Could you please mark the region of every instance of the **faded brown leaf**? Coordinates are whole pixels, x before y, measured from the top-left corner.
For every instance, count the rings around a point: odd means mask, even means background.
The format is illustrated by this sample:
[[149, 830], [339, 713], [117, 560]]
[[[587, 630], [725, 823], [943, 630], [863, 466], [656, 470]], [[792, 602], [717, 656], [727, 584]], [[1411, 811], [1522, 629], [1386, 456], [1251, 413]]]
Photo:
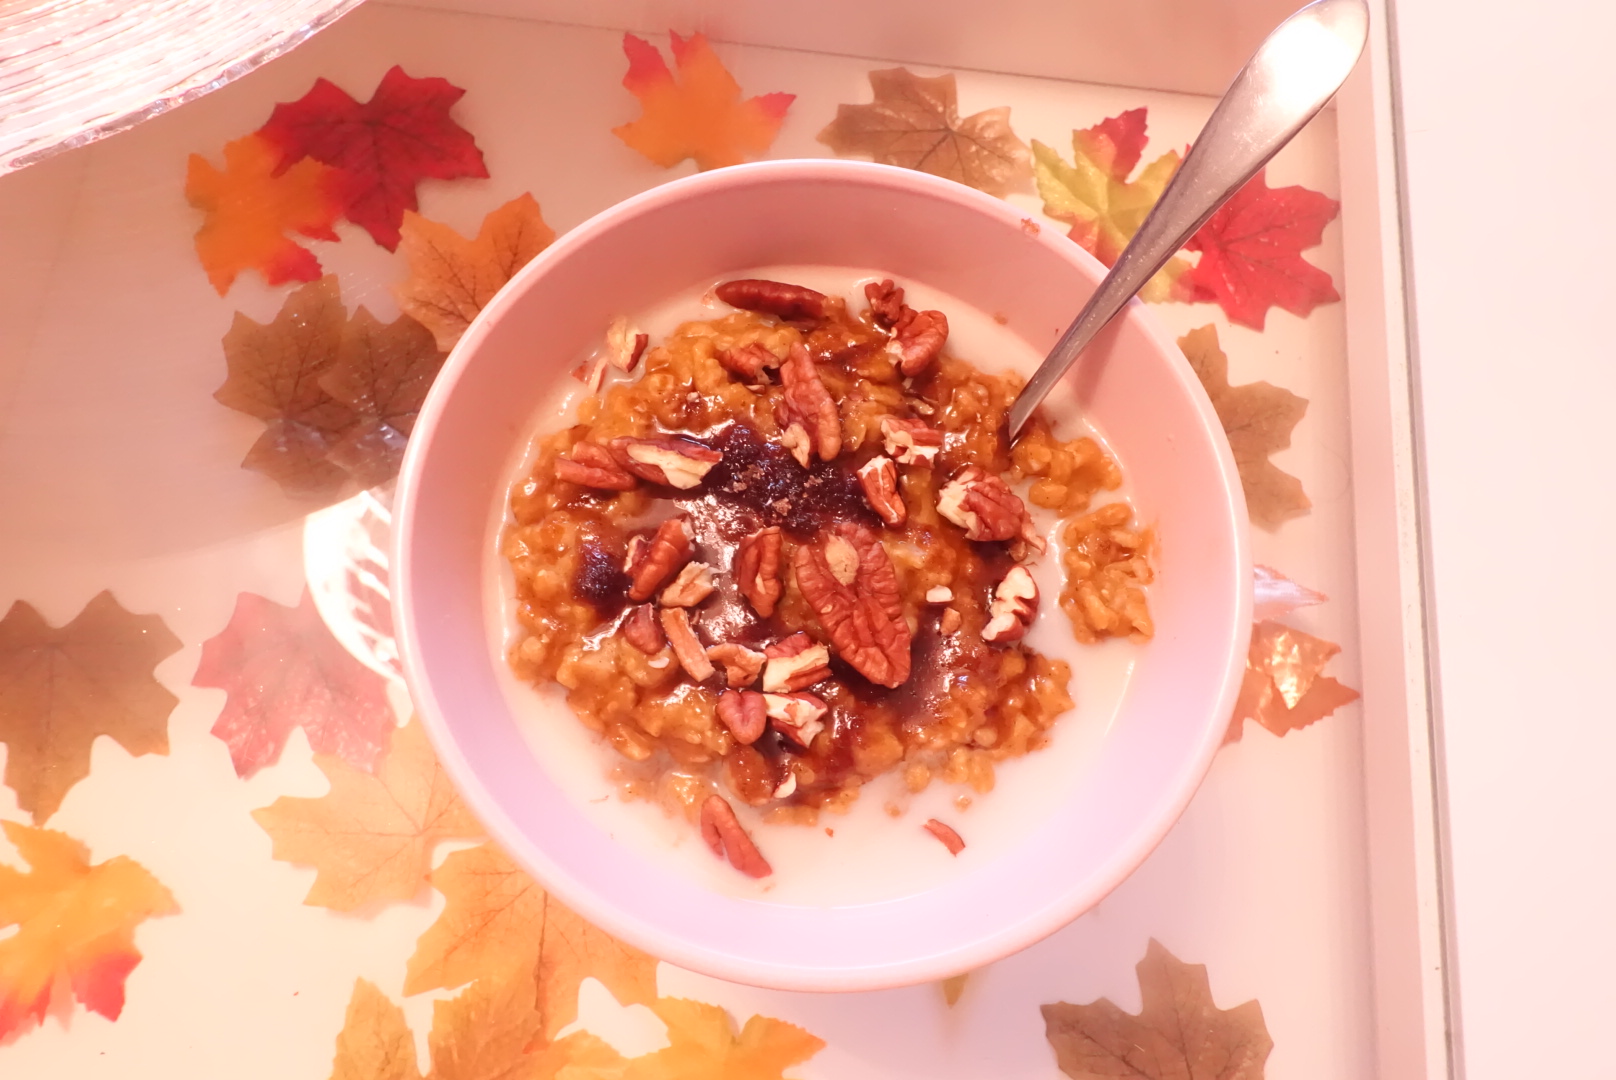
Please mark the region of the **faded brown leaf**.
[[866, 155], [882, 163], [914, 169], [954, 180], [998, 196], [1025, 185], [1032, 175], [1030, 150], [1011, 130], [1008, 106], [984, 110], [962, 120], [958, 115], [955, 75], [920, 77], [903, 68], [876, 70], [868, 73], [875, 100], [867, 104], [839, 104], [836, 118], [817, 137], [841, 155]]
[[1126, 1013], [1104, 997], [1087, 1006], [1062, 1003], [1042, 1005], [1047, 1038], [1055, 1050], [1059, 1069], [1074, 1080], [1114, 1080], [1123, 1076], [1140, 1080], [1261, 1080], [1266, 1059], [1273, 1046], [1258, 1003], [1252, 1000], [1227, 1011], [1216, 1008], [1204, 965], [1184, 964], [1153, 939], [1137, 968], [1143, 1007], [1138, 1015]]
[[1307, 726], [1360, 697], [1358, 692], [1321, 673], [1340, 649], [1339, 645], [1270, 620], [1258, 623], [1253, 630], [1245, 675], [1225, 742], [1239, 741], [1246, 719], [1254, 719], [1278, 737]]
[[1228, 436], [1241, 478], [1252, 522], [1273, 531], [1285, 521], [1308, 511], [1312, 505], [1299, 480], [1270, 463], [1268, 456], [1289, 446], [1291, 433], [1306, 412], [1308, 401], [1289, 391], [1262, 381], [1231, 387], [1228, 382], [1226, 354], [1220, 348], [1215, 326], [1209, 325], [1189, 332], [1177, 341], [1204, 386]]
[[19, 807], [41, 824], [58, 809], [67, 792], [90, 772], [92, 743], [100, 735], [112, 736], [130, 755], [168, 754], [168, 717], [179, 700], [154, 679], [153, 668], [182, 645], [157, 615], [130, 614], [108, 591], [101, 592], [64, 627], [52, 628], [31, 605], [17, 600], [0, 623], [0, 741], [8, 746], [5, 781], [16, 793]]
[[357, 979], [347, 1010], [344, 1027], [338, 1036], [331, 1080], [422, 1080], [417, 1063], [414, 1038], [407, 1024], [401, 1008], [387, 998], [375, 985], [363, 979]]
[[361, 305], [343, 327], [336, 362], [319, 377], [319, 386], [331, 397], [351, 410], [355, 419], [339, 440], [330, 446], [329, 459], [348, 472], [361, 488], [374, 487], [396, 476], [403, 452], [423, 401], [444, 359], [430, 330], [406, 315], [384, 325]]

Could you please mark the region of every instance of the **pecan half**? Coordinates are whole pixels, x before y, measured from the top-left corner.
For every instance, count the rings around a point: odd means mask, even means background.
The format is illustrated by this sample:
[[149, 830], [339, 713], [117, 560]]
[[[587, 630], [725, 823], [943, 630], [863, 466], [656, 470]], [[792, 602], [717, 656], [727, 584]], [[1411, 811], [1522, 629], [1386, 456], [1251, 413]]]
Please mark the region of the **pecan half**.
[[766, 664], [763, 681], [765, 693], [787, 693], [802, 690], [829, 677], [829, 651], [824, 645], [816, 643], [805, 633], [799, 632], [765, 648]]
[[871, 314], [877, 325], [884, 329], [890, 329], [899, 322], [905, 309], [903, 288], [896, 286], [892, 279], [887, 279], [880, 282], [872, 282], [865, 285], [864, 290]]
[[780, 361], [769, 349], [755, 342], [733, 349], [727, 349], [717, 354], [716, 359], [722, 367], [749, 383], [758, 384], [766, 380], [765, 371], [779, 366]]
[[954, 829], [934, 818], [929, 820], [923, 825], [924, 829], [943, 844], [952, 856], [957, 856], [966, 846], [964, 841]]
[[661, 625], [675, 656], [688, 674], [697, 682], [703, 682], [714, 674], [715, 669], [707, 657], [704, 649], [689, 622], [687, 612], [681, 608], [662, 608], [660, 614]]
[[728, 685], [733, 688], [747, 687], [757, 681], [766, 661], [765, 654], [736, 643], [724, 643], [707, 648], [707, 657], [724, 668]]
[[939, 629], [942, 634], [949, 635], [959, 630], [963, 623], [963, 619], [958, 610], [952, 607], [944, 608], [939, 624]]
[[767, 717], [771, 720], [776, 731], [801, 750], [808, 751], [815, 736], [824, 729], [823, 717], [828, 710], [827, 704], [816, 695], [805, 693], [780, 694], [764, 693], [763, 698]]
[[754, 743], [764, 732], [768, 720], [764, 695], [750, 690], [731, 690], [721, 692], [717, 704], [717, 715], [738, 743], [748, 745]]
[[594, 443], [578, 442], [573, 447], [569, 457], [558, 457], [555, 461], [555, 474], [559, 479], [587, 487], [608, 490], [625, 491], [637, 487], [638, 479], [626, 470], [606, 447]]
[[642, 438], [618, 437], [610, 442], [611, 451], [623, 469], [650, 482], [686, 490], [697, 486], [709, 471], [722, 457], [722, 453], [708, 448], [691, 440], [675, 437]]
[[781, 441], [806, 469], [812, 452], [816, 451], [821, 460], [830, 461], [840, 453], [842, 440], [840, 420], [836, 404], [821, 380], [818, 371], [806, 349], [798, 344], [793, 345], [781, 369], [783, 392], [777, 411], [777, 419], [782, 429]]
[[993, 644], [1006, 644], [1022, 638], [1029, 629], [1037, 610], [1039, 599], [1039, 591], [1031, 575], [1025, 567], [1017, 565], [1012, 567], [996, 587], [988, 610], [989, 618], [983, 629], [983, 639]]
[[625, 316], [618, 316], [609, 324], [606, 336], [605, 360], [623, 372], [632, 372], [637, 365], [649, 342], [649, 334], [641, 333]]
[[892, 460], [884, 456], [878, 456], [871, 459], [858, 470], [858, 478], [868, 504], [887, 525], [900, 528], [907, 521], [907, 508], [898, 490], [896, 467]]
[[739, 589], [760, 616], [766, 618], [771, 616], [784, 591], [780, 570], [781, 552], [783, 540], [780, 527], [772, 526], [754, 533], [739, 542], [734, 564], [734, 573]]
[[702, 562], [692, 562], [685, 565], [673, 582], [662, 591], [659, 600], [663, 606], [687, 608], [697, 606], [715, 591], [711, 567]]
[[909, 678], [911, 634], [904, 616], [895, 570], [887, 553], [872, 530], [862, 526], [846, 523], [835, 526], [834, 535], [849, 543], [860, 556], [856, 579], [845, 585], [833, 573], [826, 556], [824, 543], [801, 545], [795, 552], [793, 565], [799, 587], [831, 641], [838, 655], [872, 682], [889, 687], [899, 686]]
[[932, 466], [943, 444], [942, 433], [921, 420], [892, 417], [882, 417], [881, 428], [886, 452], [898, 463], [928, 467]]
[[826, 295], [801, 286], [762, 279], [739, 279], [719, 284], [714, 291], [720, 300], [735, 307], [772, 315], [786, 321], [817, 321], [824, 317]]
[[941, 489], [936, 500], [939, 515], [964, 529], [969, 539], [983, 541], [1003, 541], [1017, 537], [1022, 533], [1028, 514], [1022, 501], [1002, 479], [973, 465], [962, 470]]
[[682, 515], [663, 521], [649, 540], [642, 536], [635, 536], [630, 540], [624, 571], [630, 578], [629, 598], [637, 602], [647, 600], [666, 580], [683, 566], [693, 555], [693, 534], [686, 518]]
[[655, 611], [650, 604], [641, 604], [630, 610], [621, 627], [625, 639], [636, 648], [647, 654], [654, 654], [662, 650], [665, 644], [665, 638], [657, 619]]
[[902, 374], [911, 377], [920, 373], [940, 354], [946, 342], [949, 330], [946, 317], [942, 312], [934, 310], [916, 311], [905, 307], [904, 315], [893, 331], [894, 336], [888, 344], [887, 351], [897, 363]]
[[700, 827], [703, 838], [716, 855], [727, 859], [734, 868], [753, 878], [762, 878], [771, 875], [773, 870], [744, 830], [729, 803], [720, 795], [710, 795], [703, 804], [700, 813]]

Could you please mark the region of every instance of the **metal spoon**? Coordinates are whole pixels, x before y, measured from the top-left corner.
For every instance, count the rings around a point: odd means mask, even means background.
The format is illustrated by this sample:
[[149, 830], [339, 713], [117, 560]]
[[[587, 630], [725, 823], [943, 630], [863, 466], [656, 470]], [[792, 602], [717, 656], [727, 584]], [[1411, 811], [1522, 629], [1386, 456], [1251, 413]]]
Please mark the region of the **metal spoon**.
[[1369, 16], [1366, 0], [1318, 0], [1295, 13], [1269, 35], [1233, 81], [1160, 198], [1098, 288], [1009, 409], [1008, 434], [1015, 439], [1038, 404], [1091, 341], [1223, 203], [1229, 199], [1327, 103], [1351, 72], [1366, 42]]

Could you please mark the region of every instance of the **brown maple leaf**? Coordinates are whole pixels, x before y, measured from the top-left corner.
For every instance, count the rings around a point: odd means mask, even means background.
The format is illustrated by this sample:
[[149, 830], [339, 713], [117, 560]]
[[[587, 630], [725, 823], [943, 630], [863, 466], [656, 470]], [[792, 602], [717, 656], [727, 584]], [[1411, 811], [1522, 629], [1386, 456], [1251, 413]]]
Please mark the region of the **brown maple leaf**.
[[1227, 357], [1220, 347], [1215, 326], [1209, 325], [1189, 332], [1177, 341], [1206, 390], [1229, 439], [1253, 523], [1271, 531], [1290, 518], [1305, 513], [1312, 505], [1299, 480], [1272, 464], [1267, 455], [1289, 447], [1291, 432], [1307, 411], [1308, 400], [1263, 381], [1231, 387], [1228, 381]]
[[396, 476], [403, 452], [423, 400], [444, 360], [431, 332], [414, 319], [404, 315], [385, 326], [361, 305], [343, 327], [336, 362], [319, 376], [319, 386], [333, 399], [349, 408], [356, 419], [330, 448], [327, 458], [347, 471], [361, 488], [371, 488]]
[[316, 798], [281, 797], [269, 806], [253, 811], [253, 817], [273, 840], [272, 858], [315, 867], [318, 873], [304, 903], [349, 911], [373, 900], [414, 898], [427, 879], [433, 846], [440, 840], [455, 838], [478, 839], [483, 829], [460, 800], [432, 750], [418, 719], [394, 733], [391, 746], [374, 775], [354, 769], [335, 756], [315, 755], [314, 760], [331, 782], [329, 794]]
[[1251, 1001], [1226, 1011], [1214, 1005], [1205, 966], [1182, 963], [1153, 939], [1137, 968], [1143, 1006], [1137, 1015], [1126, 1013], [1104, 997], [1088, 1005], [1060, 1003], [1042, 1005], [1048, 1040], [1054, 1048], [1060, 1070], [1075, 1080], [1114, 1080], [1120, 1076], [1146, 1080], [1260, 1080], [1272, 1044], [1258, 1002]]
[[67, 792], [90, 772], [92, 742], [100, 735], [109, 735], [131, 755], [168, 754], [167, 719], [179, 699], [155, 680], [153, 668], [182, 645], [157, 615], [135, 615], [122, 608], [108, 590], [97, 595], [65, 626], [53, 629], [31, 605], [17, 600], [0, 623], [0, 741], [8, 746], [5, 781], [16, 793], [19, 807], [41, 824], [58, 809]]
[[1268, 619], [1255, 625], [1249, 650], [1247, 667], [1225, 742], [1239, 741], [1246, 718], [1254, 719], [1278, 737], [1307, 726], [1360, 697], [1359, 693], [1321, 672], [1340, 650], [1340, 646]]
[[491, 842], [452, 854], [431, 875], [432, 884], [445, 894], [448, 903], [437, 921], [422, 935], [406, 969], [405, 994], [414, 994], [436, 988], [452, 988], [478, 977], [509, 969], [535, 973], [544, 1038], [549, 1038], [576, 1019], [578, 987], [586, 976], [598, 979], [623, 1004], [649, 1004], [656, 999], [656, 960], [596, 928], [548, 894]]
[[275, 479], [288, 494], [300, 497], [334, 498], [347, 484], [347, 472], [326, 457], [333, 446], [344, 437], [356, 419], [353, 409], [329, 395], [319, 380], [337, 361], [345, 318], [336, 277], [327, 276], [291, 292], [273, 322], [262, 325], [238, 312], [223, 342], [229, 376], [213, 396], [223, 405], [265, 421], [268, 427], [249, 450], [241, 465]]
[[870, 71], [869, 77], [875, 100], [867, 104], [839, 104], [836, 118], [817, 137], [841, 155], [867, 155], [879, 162], [915, 169], [964, 183], [996, 196], [1025, 185], [1032, 175], [1030, 149], [1011, 131], [1008, 106], [986, 110], [961, 120], [958, 114], [955, 75], [920, 77], [903, 68]]
[[524, 194], [487, 214], [475, 239], [467, 240], [451, 228], [409, 211], [405, 213], [400, 247], [409, 265], [409, 279], [394, 288], [401, 309], [431, 330], [441, 351], [449, 352], [469, 324], [514, 273], [550, 244], [555, 234], [543, 220], [539, 206], [530, 194]]
[[330, 1080], [421, 1080], [421, 1074], [417, 1064], [414, 1039], [400, 1007], [394, 1003], [373, 984], [362, 978], [357, 980], [346, 1013], [344, 1026], [339, 1036]]

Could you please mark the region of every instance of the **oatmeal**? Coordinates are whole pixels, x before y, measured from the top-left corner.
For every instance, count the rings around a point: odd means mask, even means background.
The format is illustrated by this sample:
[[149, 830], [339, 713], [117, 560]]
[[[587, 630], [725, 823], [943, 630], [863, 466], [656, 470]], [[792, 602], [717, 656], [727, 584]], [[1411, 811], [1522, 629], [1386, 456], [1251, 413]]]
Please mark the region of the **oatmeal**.
[[614, 321], [609, 355], [630, 354], [640, 373], [583, 402], [575, 425], [541, 438], [532, 470], [515, 488], [501, 550], [515, 574], [520, 630], [508, 654], [514, 672], [529, 683], [560, 683], [575, 714], [623, 756], [630, 790], [682, 807], [714, 849], [750, 875], [768, 866], [741, 830], [727, 799], [758, 808], [768, 820], [813, 824], [822, 810], [846, 809], [866, 781], [895, 770], [911, 792], [938, 780], [984, 793], [994, 785], [994, 763], [1039, 748], [1070, 702], [1068, 667], [1022, 642], [1042, 600], [1026, 567], [1046, 546], [1027, 503], [1061, 516], [1063, 586], [1058, 601], [1080, 641], [1148, 637], [1149, 538], [1125, 503], [1089, 504], [1123, 477], [1093, 439], [1056, 440], [1040, 416], [1012, 449], [1002, 437], [1004, 414], [1022, 384], [1014, 374], [990, 375], [946, 353], [947, 316], [909, 307], [892, 283], [871, 284], [857, 313], [842, 299], [776, 281], [736, 281], [714, 290], [735, 312], [682, 326], [658, 345]]

